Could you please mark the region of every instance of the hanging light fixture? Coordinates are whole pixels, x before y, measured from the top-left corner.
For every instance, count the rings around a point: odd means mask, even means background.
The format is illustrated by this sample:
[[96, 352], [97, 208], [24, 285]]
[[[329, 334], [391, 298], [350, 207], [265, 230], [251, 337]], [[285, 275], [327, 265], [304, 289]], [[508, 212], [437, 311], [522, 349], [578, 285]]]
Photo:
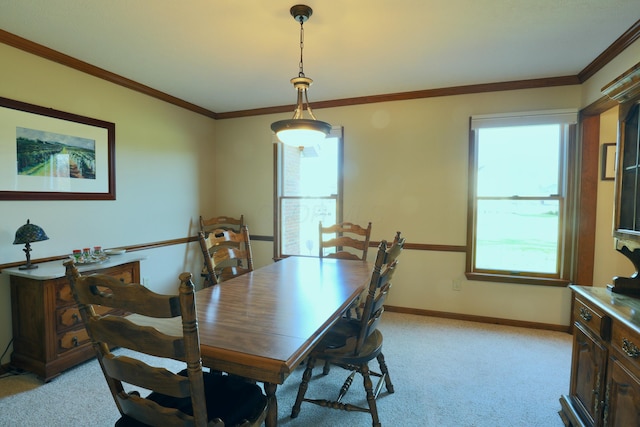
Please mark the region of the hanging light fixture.
[[[300, 53], [299, 72], [298, 76], [290, 80], [297, 92], [297, 105], [292, 119], [277, 121], [271, 124], [271, 128], [276, 134], [279, 140], [287, 145], [296, 146], [310, 146], [315, 145], [326, 137], [329, 133], [331, 129], [331, 124], [317, 120], [309, 104], [308, 97], [308, 89], [313, 80], [305, 76], [303, 66], [304, 30], [303, 26], [304, 22], [308, 20], [312, 13], [312, 9], [308, 6], [304, 5], [296, 5], [290, 8], [290, 13], [298, 23], [300, 21]], [[304, 118], [303, 114], [305, 105], [310, 119]]]

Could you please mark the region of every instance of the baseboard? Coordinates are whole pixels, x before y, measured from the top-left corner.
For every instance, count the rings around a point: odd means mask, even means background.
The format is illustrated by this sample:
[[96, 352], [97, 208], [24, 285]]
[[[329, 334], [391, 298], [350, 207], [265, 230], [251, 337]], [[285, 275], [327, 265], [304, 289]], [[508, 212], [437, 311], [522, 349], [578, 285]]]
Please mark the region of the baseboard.
[[570, 327], [566, 325], [559, 325], [542, 323], [499, 318], [464, 314], [438, 311], [412, 308], [385, 305], [385, 311], [426, 316], [446, 318], [484, 323], [521, 327], [535, 329], [549, 330], [570, 333]]

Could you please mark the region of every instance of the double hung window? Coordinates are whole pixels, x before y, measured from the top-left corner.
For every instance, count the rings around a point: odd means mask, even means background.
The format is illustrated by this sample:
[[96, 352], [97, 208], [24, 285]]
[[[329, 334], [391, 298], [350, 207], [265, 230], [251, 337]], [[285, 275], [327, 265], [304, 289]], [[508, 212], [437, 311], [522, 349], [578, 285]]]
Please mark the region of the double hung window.
[[507, 116], [476, 116], [471, 119], [469, 205], [467, 276], [472, 279], [545, 284], [563, 284], [570, 279], [573, 249], [573, 225], [575, 186], [573, 182], [575, 163], [575, 133], [576, 111], [563, 111], [537, 112]]
[[276, 144], [276, 160], [275, 175], [276, 185], [275, 258], [292, 255], [317, 256], [319, 251], [318, 228], [320, 220], [324, 224], [333, 224], [341, 221], [342, 203], [342, 128], [335, 128], [328, 137], [316, 146], [304, 147], [294, 147], [283, 144]]

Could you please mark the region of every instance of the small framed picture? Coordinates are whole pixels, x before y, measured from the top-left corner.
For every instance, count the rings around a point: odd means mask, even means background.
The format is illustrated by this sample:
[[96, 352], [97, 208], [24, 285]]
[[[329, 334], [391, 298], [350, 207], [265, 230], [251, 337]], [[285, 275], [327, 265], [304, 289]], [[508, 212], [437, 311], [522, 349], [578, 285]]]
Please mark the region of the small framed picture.
[[614, 180], [615, 176], [616, 150], [616, 143], [605, 143], [602, 147], [601, 174], [601, 180]]

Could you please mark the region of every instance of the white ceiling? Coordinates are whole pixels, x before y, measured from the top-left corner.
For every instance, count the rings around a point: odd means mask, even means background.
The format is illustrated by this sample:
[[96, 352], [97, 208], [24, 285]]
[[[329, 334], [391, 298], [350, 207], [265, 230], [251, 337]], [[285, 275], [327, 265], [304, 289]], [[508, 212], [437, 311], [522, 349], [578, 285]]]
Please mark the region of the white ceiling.
[[[315, 81], [309, 92], [310, 102], [395, 93], [475, 84], [577, 75], [640, 19], [640, 0], [304, 0], [313, 10], [313, 15], [305, 25], [304, 72]], [[288, 12], [296, 0], [0, 0], [0, 28], [9, 32], [217, 113], [295, 104], [295, 93], [289, 79], [298, 75], [299, 47], [299, 25]]]

